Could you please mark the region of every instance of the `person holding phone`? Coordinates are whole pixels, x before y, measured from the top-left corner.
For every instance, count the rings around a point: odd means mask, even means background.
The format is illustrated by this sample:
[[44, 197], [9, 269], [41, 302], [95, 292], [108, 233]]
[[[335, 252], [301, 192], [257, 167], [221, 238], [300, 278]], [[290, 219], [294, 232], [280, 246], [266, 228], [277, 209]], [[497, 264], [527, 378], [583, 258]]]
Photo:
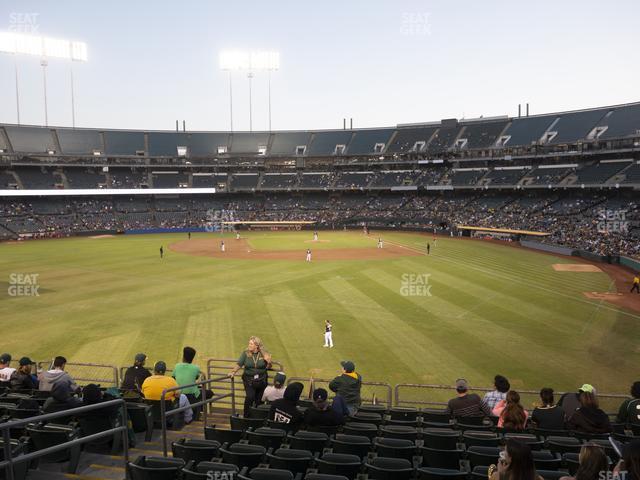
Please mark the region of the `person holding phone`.
[[252, 335], [249, 339], [247, 349], [243, 351], [233, 369], [229, 374], [229, 377], [233, 377], [241, 368], [244, 369], [242, 376], [243, 385], [245, 390], [244, 413], [244, 417], [249, 417], [251, 407], [260, 405], [262, 402], [262, 397], [268, 381], [267, 371], [271, 368], [271, 355], [266, 349], [261, 339]]
[[489, 480], [544, 480], [541, 476], [537, 474], [530, 446], [512, 439], [507, 440], [505, 450], [501, 451], [498, 466], [494, 465], [489, 466], [488, 475]]

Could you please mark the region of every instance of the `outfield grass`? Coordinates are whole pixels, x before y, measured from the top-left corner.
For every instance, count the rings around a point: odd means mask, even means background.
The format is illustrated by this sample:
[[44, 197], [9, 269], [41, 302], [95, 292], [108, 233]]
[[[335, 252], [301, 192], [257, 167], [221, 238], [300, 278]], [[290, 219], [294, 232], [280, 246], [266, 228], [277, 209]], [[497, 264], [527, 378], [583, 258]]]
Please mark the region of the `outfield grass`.
[[[588, 381], [603, 391], [625, 392], [636, 378], [640, 357], [638, 316], [584, 297], [583, 291], [607, 291], [614, 288], [605, 273], [555, 272], [550, 265], [571, 260], [486, 242], [439, 238], [430, 256], [411, 256], [381, 261], [257, 261], [205, 258], [171, 252], [167, 245], [187, 238], [185, 234], [123, 236], [99, 239], [79, 238], [0, 244], [0, 317], [4, 326], [0, 350], [44, 360], [59, 353], [77, 361], [127, 365], [139, 350], [148, 353], [150, 362], [161, 359], [173, 364], [186, 344], [196, 347], [200, 361], [212, 357], [237, 357], [250, 335], [260, 335], [276, 359], [284, 363], [288, 375], [330, 377], [338, 372], [341, 359], [352, 359], [365, 379], [401, 383], [451, 383], [462, 375], [475, 385], [489, 385], [496, 372], [508, 376], [516, 388], [539, 388], [543, 386], [572, 390]], [[254, 249], [306, 249], [311, 232], [244, 233]], [[359, 232], [319, 232], [321, 241], [312, 248], [375, 248], [375, 240], [367, 239]], [[8, 297], [6, 287], [11, 273], [39, 273], [40, 297]], [[401, 296], [400, 291], [404, 274], [429, 274], [432, 296]], [[384, 239], [424, 251], [429, 237], [405, 233], [384, 233]], [[333, 321], [335, 349], [322, 348], [324, 319]], [[160, 261], [158, 250], [162, 243], [167, 253]], [[193, 234], [195, 239], [214, 234]]]

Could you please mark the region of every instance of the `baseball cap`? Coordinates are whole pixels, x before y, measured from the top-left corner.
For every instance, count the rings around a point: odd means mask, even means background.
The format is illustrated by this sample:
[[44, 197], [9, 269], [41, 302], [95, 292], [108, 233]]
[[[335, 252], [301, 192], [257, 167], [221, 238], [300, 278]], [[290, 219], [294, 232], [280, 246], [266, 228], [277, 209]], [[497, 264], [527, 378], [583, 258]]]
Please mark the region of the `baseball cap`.
[[313, 400], [316, 401], [326, 401], [328, 397], [328, 391], [322, 388], [318, 388], [313, 391]]
[[351, 373], [354, 372], [355, 368], [354, 362], [347, 360], [341, 362], [341, 365], [347, 373]]
[[0, 363], [6, 364], [10, 362], [12, 358], [10, 354], [6, 353], [2, 353], [4, 354], [0, 355]]
[[154, 371], [161, 373], [165, 373], [167, 368], [166, 363], [163, 361], [158, 361], [154, 366]]
[[36, 364], [28, 357], [22, 357], [19, 361], [19, 365], [22, 366], [31, 365]]
[[283, 385], [286, 380], [286, 375], [282, 372], [277, 372], [274, 377], [274, 383], [279, 385]]
[[579, 392], [594, 393], [595, 393], [595, 389], [592, 385], [588, 384], [584, 384], [579, 388]]
[[464, 391], [468, 390], [468, 382], [464, 379], [461, 378], [456, 380], [456, 390], [460, 391]]
[[135, 355], [135, 362], [139, 362], [140, 363], [145, 361], [147, 357], [146, 356], [144, 353], [139, 353]]

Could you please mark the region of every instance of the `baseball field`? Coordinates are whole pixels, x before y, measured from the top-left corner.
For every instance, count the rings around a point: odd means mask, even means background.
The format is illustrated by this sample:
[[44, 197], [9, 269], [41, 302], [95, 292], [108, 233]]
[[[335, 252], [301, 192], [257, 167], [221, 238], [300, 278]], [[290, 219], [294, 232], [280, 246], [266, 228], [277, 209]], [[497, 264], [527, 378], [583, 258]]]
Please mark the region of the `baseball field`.
[[[331, 377], [340, 371], [339, 360], [351, 359], [365, 379], [377, 381], [450, 384], [462, 375], [473, 385], [489, 385], [497, 372], [509, 377], [514, 387], [535, 389], [544, 386], [573, 390], [583, 383], [592, 383], [602, 391], [626, 393], [629, 384], [636, 379], [640, 360], [640, 313], [604, 300], [600, 294], [616, 292], [616, 280], [603, 271], [570, 267], [583, 262], [486, 241], [469, 240], [404, 233], [322, 232], [315, 243], [310, 232], [243, 232], [240, 241], [232, 234], [172, 234], [60, 239], [0, 244], [0, 317], [3, 323], [0, 350], [42, 361], [61, 354], [73, 361], [129, 365], [137, 352], [146, 352], [150, 363], [163, 359], [170, 365], [179, 360], [182, 346], [189, 345], [198, 350], [197, 359], [237, 357], [251, 335], [259, 335], [289, 375]], [[335, 348], [323, 348], [324, 320], [333, 322]], [[305, 262], [306, 249], [312, 250], [312, 262]], [[383, 249], [376, 248], [379, 235], [383, 238]]]

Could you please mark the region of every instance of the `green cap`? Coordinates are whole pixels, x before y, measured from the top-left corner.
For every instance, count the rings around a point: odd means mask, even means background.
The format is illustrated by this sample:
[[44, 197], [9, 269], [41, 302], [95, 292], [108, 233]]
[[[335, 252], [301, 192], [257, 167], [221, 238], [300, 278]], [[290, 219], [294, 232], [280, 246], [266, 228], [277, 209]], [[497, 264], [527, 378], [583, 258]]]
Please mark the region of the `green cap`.
[[595, 389], [592, 385], [588, 384], [584, 384], [579, 388], [579, 392], [594, 393], [595, 393]]

